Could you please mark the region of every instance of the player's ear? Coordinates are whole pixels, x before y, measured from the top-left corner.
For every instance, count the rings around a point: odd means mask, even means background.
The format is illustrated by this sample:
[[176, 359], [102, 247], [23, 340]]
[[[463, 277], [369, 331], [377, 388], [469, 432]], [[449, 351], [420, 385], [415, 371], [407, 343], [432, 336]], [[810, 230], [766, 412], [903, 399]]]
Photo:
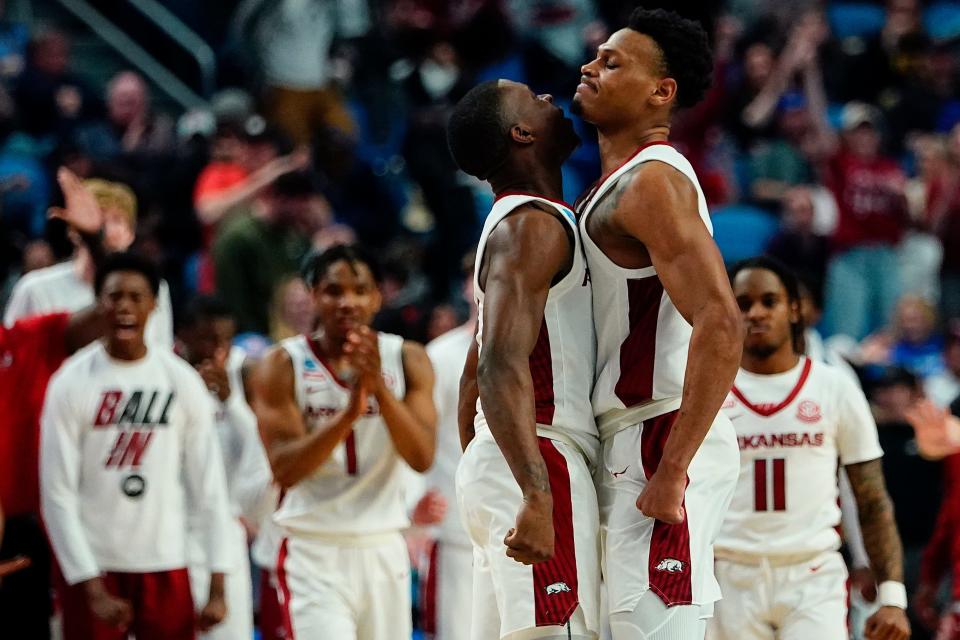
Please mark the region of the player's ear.
[[663, 106], [669, 104], [675, 99], [677, 91], [677, 84], [675, 79], [667, 77], [659, 81], [650, 99], [652, 103], [658, 106]]
[[380, 287], [376, 286], [373, 291], [371, 304], [373, 313], [375, 314], [379, 312], [382, 306], [382, 293]]
[[535, 135], [530, 127], [521, 123], [512, 126], [510, 131], [511, 137], [515, 142], [525, 145], [532, 144], [535, 139]]
[[799, 301], [795, 300], [790, 303], [790, 308], [789, 323], [794, 324], [800, 322], [802, 316], [801, 305]]

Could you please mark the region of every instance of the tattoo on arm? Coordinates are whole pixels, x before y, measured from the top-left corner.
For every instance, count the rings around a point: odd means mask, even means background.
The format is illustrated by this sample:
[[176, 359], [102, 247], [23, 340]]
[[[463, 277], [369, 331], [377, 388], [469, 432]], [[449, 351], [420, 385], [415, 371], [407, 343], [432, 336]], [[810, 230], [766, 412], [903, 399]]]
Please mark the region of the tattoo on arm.
[[524, 468], [524, 473], [530, 480], [532, 488], [543, 493], [550, 493], [551, 489], [549, 482], [549, 475], [545, 463], [541, 462], [537, 463], [528, 463]]
[[893, 506], [886, 489], [881, 463], [879, 459], [845, 466], [856, 498], [864, 544], [875, 576], [879, 583], [889, 580], [903, 582], [903, 548], [896, 526]]

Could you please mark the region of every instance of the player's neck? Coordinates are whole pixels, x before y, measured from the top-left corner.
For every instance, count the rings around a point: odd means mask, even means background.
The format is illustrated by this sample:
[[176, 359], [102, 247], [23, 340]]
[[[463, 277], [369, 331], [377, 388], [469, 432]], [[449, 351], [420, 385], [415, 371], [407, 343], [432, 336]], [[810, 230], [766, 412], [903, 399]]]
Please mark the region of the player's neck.
[[631, 157], [639, 147], [653, 143], [668, 141], [670, 129], [669, 125], [650, 123], [614, 130], [599, 131], [598, 141], [601, 159], [602, 174], [606, 175], [617, 169]]
[[562, 201], [563, 197], [562, 182], [562, 175], [559, 167], [554, 170], [549, 170], [539, 166], [531, 166], [529, 167], [515, 167], [490, 176], [489, 181], [496, 196], [512, 192], [526, 193]]
[[105, 342], [105, 349], [107, 353], [112, 359], [124, 361], [135, 361], [144, 358], [147, 354], [147, 346], [143, 340], [137, 341], [116, 341], [112, 340], [108, 337]]
[[800, 355], [793, 350], [792, 343], [789, 343], [774, 353], [766, 357], [753, 356], [744, 350], [740, 367], [749, 372], [760, 375], [772, 375], [787, 372], [796, 367], [800, 360]]
[[343, 357], [346, 340], [333, 335], [320, 328], [312, 336], [314, 341], [325, 358], [332, 361], [337, 361]]

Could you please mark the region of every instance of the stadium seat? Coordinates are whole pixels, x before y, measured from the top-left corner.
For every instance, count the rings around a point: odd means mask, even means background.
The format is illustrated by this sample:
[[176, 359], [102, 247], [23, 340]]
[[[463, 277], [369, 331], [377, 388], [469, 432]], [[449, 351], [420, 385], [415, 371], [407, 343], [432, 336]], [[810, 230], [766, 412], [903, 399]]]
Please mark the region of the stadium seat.
[[762, 254], [769, 242], [779, 229], [779, 222], [776, 216], [756, 207], [737, 204], [718, 208], [713, 211], [711, 218], [714, 228], [714, 236], [726, 264], [731, 264], [739, 260]]
[[942, 1], [933, 4], [924, 11], [923, 22], [928, 35], [936, 40], [947, 39], [960, 35], [960, 3], [951, 1]]
[[878, 32], [882, 27], [885, 21], [885, 11], [882, 6], [863, 2], [837, 2], [830, 5], [827, 9], [828, 18], [833, 34], [839, 39], [844, 39], [849, 37], [866, 36]]

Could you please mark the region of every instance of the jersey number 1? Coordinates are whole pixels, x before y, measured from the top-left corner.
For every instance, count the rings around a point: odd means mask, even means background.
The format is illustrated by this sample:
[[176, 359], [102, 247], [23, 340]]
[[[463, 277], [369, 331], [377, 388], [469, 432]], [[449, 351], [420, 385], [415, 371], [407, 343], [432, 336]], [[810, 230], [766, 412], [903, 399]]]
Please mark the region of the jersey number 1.
[[775, 458], [773, 459], [755, 459], [754, 464], [754, 489], [755, 511], [786, 511], [786, 497], [785, 458]]

